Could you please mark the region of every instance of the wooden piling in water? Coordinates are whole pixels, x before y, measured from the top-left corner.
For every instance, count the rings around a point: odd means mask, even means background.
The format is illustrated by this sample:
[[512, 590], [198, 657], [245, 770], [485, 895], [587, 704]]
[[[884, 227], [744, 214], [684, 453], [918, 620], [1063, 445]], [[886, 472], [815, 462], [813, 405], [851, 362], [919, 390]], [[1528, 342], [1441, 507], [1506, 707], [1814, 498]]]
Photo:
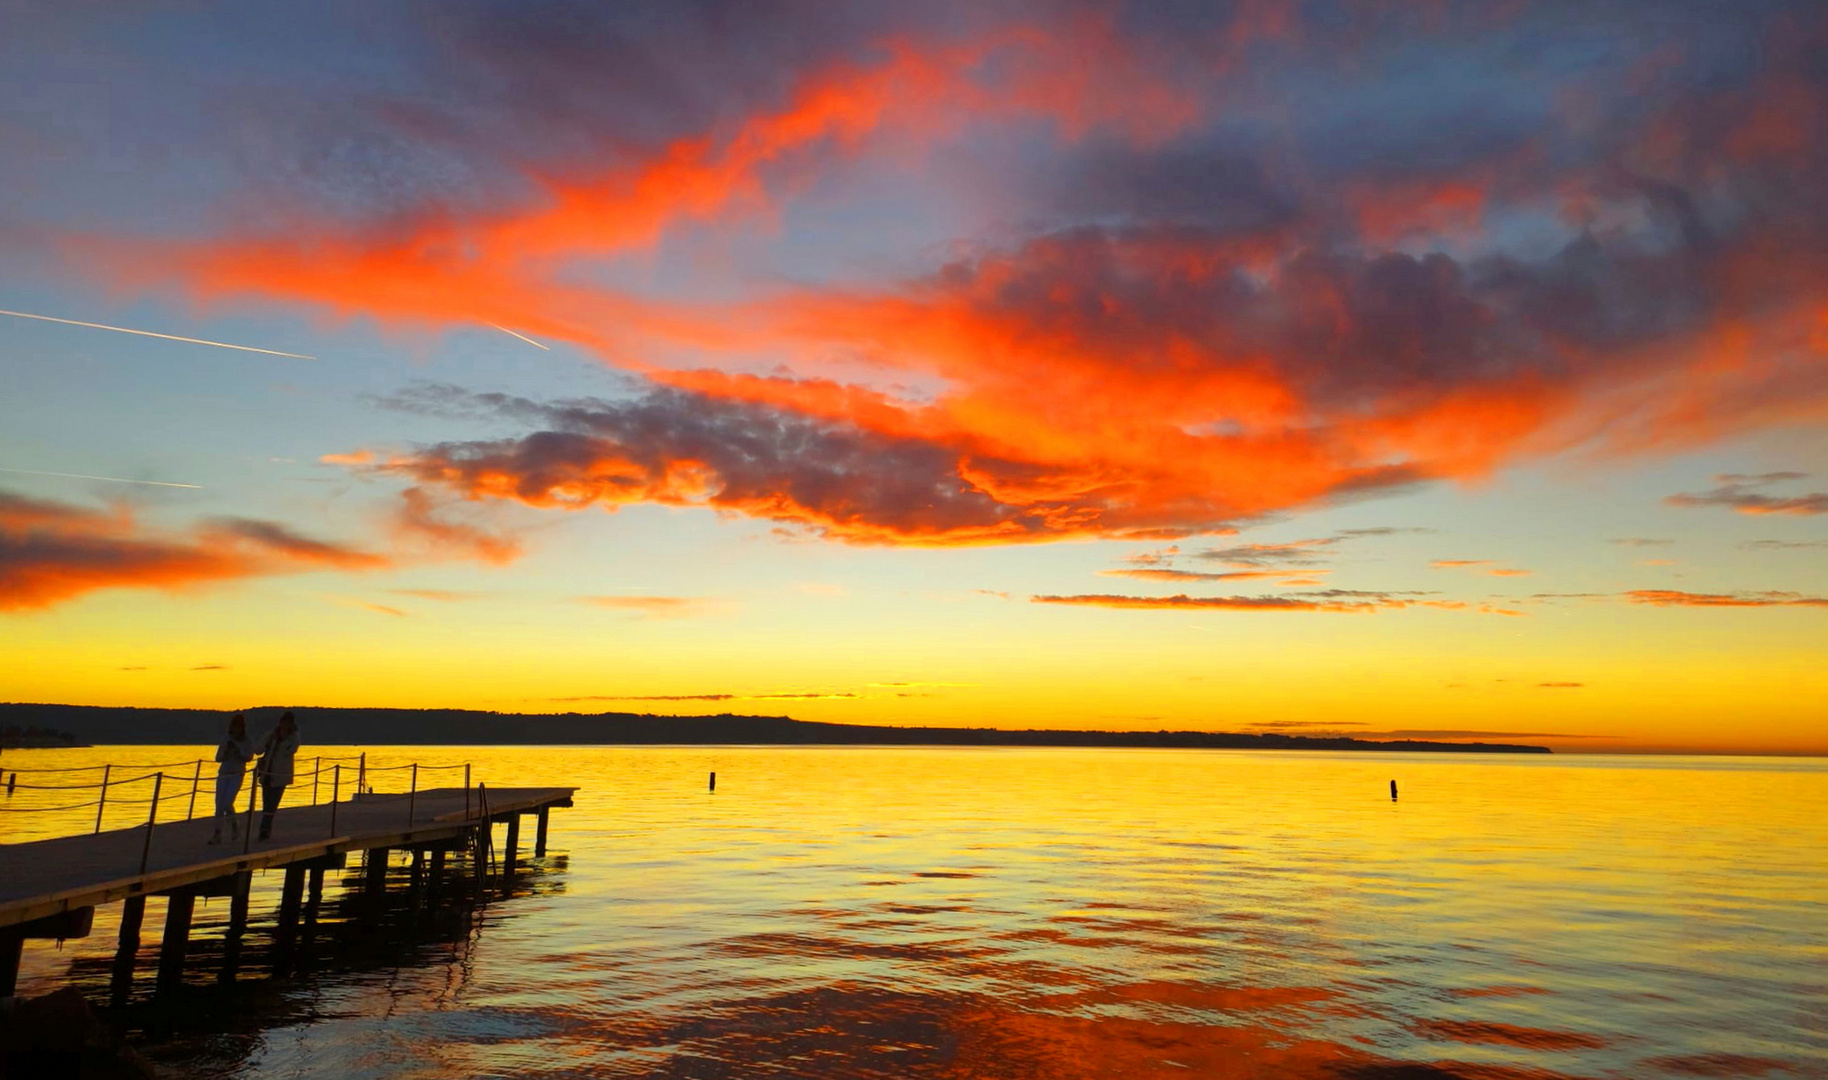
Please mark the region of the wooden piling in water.
[[230, 905], [229, 922], [224, 934], [222, 963], [217, 980], [222, 983], [231, 983], [235, 980], [239, 967], [243, 941], [247, 929], [252, 873], [244, 870], [233, 874], [230, 886]]
[[280, 905], [275, 928], [273, 973], [277, 977], [283, 977], [291, 973], [306, 871], [303, 866], [294, 865], [286, 867]]
[[542, 806], [537, 812], [537, 821], [534, 853], [535, 857], [543, 857], [547, 854], [548, 831], [550, 807]]
[[365, 894], [371, 898], [378, 897], [384, 892], [390, 852], [385, 848], [372, 848], [365, 853], [365, 871], [364, 886]]
[[0, 933], [0, 999], [14, 996], [17, 988], [17, 977], [22, 958], [24, 938], [23, 932], [15, 928], [8, 928]]
[[514, 814], [508, 818], [504, 858], [504, 877], [512, 877], [517, 860], [520, 825], [520, 814]]
[[156, 985], [161, 994], [172, 992], [181, 987], [184, 961], [186, 957], [195, 899], [194, 893], [187, 889], [168, 893], [166, 915], [161, 946]]
[[118, 940], [111, 977], [111, 1002], [117, 1006], [124, 1005], [130, 994], [134, 970], [141, 941], [140, 936], [143, 924], [146, 898], [142, 893], [125, 898], [123, 903]]

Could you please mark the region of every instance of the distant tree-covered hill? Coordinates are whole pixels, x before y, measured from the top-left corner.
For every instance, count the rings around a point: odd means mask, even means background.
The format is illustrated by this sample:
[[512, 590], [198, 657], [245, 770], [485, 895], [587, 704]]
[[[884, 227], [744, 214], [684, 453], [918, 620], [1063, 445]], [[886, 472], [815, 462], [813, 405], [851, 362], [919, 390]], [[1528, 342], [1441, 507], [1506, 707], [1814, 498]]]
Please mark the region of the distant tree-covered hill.
[[[294, 706], [305, 741], [322, 745], [754, 744], [788, 744], [1147, 747], [1546, 753], [1548, 748], [1513, 744], [1362, 740], [1350, 738], [1193, 731], [1156, 732], [878, 726], [808, 722], [781, 716], [663, 716], [627, 713], [524, 714], [445, 709], [322, 708]], [[0, 703], [0, 726], [51, 728], [90, 744], [215, 744], [221, 737], [232, 711]], [[268, 706], [242, 710], [256, 738], [272, 726], [285, 707]]]

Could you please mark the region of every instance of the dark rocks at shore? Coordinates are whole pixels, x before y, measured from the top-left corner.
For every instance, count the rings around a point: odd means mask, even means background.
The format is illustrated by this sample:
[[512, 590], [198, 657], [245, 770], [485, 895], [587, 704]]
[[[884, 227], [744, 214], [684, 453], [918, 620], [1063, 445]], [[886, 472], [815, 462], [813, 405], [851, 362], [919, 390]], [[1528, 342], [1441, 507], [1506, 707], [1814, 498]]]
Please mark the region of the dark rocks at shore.
[[75, 1080], [150, 1080], [157, 1075], [150, 1064], [126, 1044], [122, 1035], [97, 1016], [78, 990], [66, 987], [43, 997], [13, 999], [0, 1013], [0, 1080], [23, 1080], [54, 1077]]

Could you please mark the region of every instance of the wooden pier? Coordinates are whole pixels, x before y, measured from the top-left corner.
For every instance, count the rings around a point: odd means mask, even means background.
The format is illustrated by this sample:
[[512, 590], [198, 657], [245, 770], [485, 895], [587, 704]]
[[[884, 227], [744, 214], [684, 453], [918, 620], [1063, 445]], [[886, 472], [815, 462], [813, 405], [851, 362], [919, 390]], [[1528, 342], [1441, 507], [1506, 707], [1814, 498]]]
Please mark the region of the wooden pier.
[[[366, 853], [369, 889], [383, 888], [389, 850], [411, 850], [415, 885], [425, 876], [435, 890], [450, 852], [470, 851], [472, 871], [480, 877], [493, 860], [493, 825], [506, 822], [506, 841], [500, 854], [502, 871], [510, 882], [519, 856], [520, 822], [527, 815], [536, 819], [533, 855], [545, 855], [550, 809], [569, 806], [576, 788], [492, 788], [482, 786], [367, 795], [342, 801], [280, 809], [269, 840], [238, 838], [211, 846], [212, 820], [201, 818], [0, 846], [0, 999], [13, 995], [26, 940], [87, 937], [97, 905], [123, 902], [114, 986], [117, 1000], [131, 983], [147, 896], [165, 896], [168, 904], [156, 983], [162, 991], [181, 985], [194, 901], [199, 896], [229, 896], [230, 914], [219, 977], [234, 980], [247, 921], [252, 872], [277, 868], [286, 874], [274, 930], [274, 973], [284, 975], [308, 881], [313, 898], [321, 892], [324, 870], [344, 868], [351, 852]], [[244, 828], [255, 827], [254, 815], [239, 815]]]

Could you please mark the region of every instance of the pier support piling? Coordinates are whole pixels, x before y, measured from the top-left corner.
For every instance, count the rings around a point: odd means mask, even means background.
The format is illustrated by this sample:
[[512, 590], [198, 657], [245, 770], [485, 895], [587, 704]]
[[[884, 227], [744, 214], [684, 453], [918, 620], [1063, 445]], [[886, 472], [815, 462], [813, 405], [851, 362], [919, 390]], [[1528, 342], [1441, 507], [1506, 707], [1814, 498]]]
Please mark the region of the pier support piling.
[[181, 987], [195, 900], [194, 894], [189, 891], [178, 891], [167, 895], [167, 909], [160, 954], [156, 985], [160, 994], [169, 993]]
[[128, 896], [123, 903], [118, 940], [111, 976], [111, 1003], [118, 1007], [125, 1004], [130, 994], [134, 970], [140, 945], [146, 900], [143, 894]]
[[548, 833], [550, 806], [541, 806], [537, 812], [537, 821], [534, 853], [535, 857], [544, 857], [547, 851]]
[[509, 816], [503, 866], [504, 888], [510, 886], [517, 860], [520, 825], [520, 814]]
[[231, 983], [235, 980], [239, 967], [243, 941], [247, 926], [252, 873], [245, 870], [233, 874], [230, 886], [230, 904], [229, 921], [224, 934], [222, 963], [217, 980], [222, 983]]
[[365, 853], [365, 894], [370, 898], [378, 897], [384, 892], [389, 859], [389, 850], [385, 848], [372, 848]]
[[276, 977], [284, 977], [290, 974], [293, 966], [297, 929], [306, 872], [305, 868], [299, 865], [286, 866], [280, 906], [275, 927], [273, 972]]
[[16, 928], [10, 927], [0, 931], [0, 999], [14, 996], [17, 989], [17, 978], [22, 958], [24, 938], [24, 934]]

